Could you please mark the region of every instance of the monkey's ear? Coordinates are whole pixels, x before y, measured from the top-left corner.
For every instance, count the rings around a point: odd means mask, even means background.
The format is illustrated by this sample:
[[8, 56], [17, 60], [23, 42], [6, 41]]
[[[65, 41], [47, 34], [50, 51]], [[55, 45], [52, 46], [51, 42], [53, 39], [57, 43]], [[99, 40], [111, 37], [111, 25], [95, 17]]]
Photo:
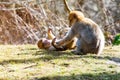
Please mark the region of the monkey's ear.
[[42, 42], [42, 39], [39, 41]]
[[42, 39], [41, 38], [38, 42], [38, 43], [42, 43]]
[[37, 43], [37, 45], [39, 49], [43, 49], [44, 48], [42, 43], [42, 39], [40, 39]]

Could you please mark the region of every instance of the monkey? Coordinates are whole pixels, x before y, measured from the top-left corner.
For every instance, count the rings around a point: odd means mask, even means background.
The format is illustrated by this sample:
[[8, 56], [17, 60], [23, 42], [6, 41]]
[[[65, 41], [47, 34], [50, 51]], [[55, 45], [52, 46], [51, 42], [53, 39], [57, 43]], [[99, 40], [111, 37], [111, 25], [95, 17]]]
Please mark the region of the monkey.
[[[64, 37], [62, 37], [64, 38], [57, 41], [53, 41], [56, 43], [54, 43], [56, 47], [60, 47], [64, 45], [66, 43], [70, 41], [75, 37], [77, 38], [76, 47], [76, 49], [72, 51], [75, 54], [84, 54], [82, 55], [90, 53], [100, 55], [102, 52], [104, 48], [105, 43], [105, 39], [103, 33], [98, 24], [97, 24], [92, 20], [86, 17], [85, 16], [81, 11], [70, 11], [69, 9], [69, 14], [68, 18], [69, 22], [69, 27], [71, 27], [71, 28], [68, 32]], [[64, 0], [65, 4], [67, 2]]]
[[[47, 38], [41, 38], [37, 43], [38, 48], [43, 49], [50, 50], [63, 51], [67, 50], [68, 49], [74, 49], [76, 47], [76, 43], [77, 39], [75, 38], [71, 41], [61, 47], [59, 47], [59, 48], [54, 45], [54, 43], [55, 39], [54, 39], [55, 37], [53, 33], [52, 34], [52, 29], [49, 28], [47, 34]], [[54, 40], [52, 40], [53, 38]]]
[[43, 49], [47, 49], [48, 51], [51, 46], [51, 40], [49, 40], [45, 38], [41, 38], [37, 43], [38, 48]]
[[39, 49], [51, 50], [55, 50], [55, 49], [51, 44], [53, 38], [55, 38], [55, 37], [52, 32], [52, 29], [50, 28], [48, 28], [47, 34], [47, 38], [40, 38], [42, 39], [38, 40], [37, 45]]
[[47, 38], [41, 38], [37, 43], [37, 45], [39, 49], [52, 50], [57, 50], [51, 45], [52, 39], [56, 38], [55, 37], [53, 33], [52, 34], [52, 29], [50, 28], [48, 28], [47, 34]]

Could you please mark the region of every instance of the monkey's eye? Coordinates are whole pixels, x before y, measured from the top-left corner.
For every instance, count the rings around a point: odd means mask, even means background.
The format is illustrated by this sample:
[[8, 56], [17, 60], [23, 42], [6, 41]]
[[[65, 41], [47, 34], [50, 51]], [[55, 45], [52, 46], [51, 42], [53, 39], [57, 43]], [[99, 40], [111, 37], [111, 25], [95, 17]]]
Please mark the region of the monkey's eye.
[[72, 22], [72, 19], [70, 19], [70, 22]]

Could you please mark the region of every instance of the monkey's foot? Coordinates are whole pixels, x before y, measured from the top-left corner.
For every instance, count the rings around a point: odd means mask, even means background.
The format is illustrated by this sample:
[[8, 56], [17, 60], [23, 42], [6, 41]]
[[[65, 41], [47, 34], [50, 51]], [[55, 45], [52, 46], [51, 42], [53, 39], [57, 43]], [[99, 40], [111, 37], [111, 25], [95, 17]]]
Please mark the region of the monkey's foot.
[[83, 53], [81, 51], [73, 50], [70, 52], [76, 55], [83, 55]]

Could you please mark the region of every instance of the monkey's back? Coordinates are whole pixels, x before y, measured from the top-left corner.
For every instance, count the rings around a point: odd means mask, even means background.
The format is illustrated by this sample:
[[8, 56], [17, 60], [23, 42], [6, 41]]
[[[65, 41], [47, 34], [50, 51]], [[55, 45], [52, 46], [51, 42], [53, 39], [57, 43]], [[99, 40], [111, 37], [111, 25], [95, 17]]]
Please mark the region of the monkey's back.
[[88, 52], [97, 54], [101, 53], [104, 47], [104, 41], [105, 41], [103, 33], [99, 26], [93, 21], [90, 19], [86, 18], [85, 21], [80, 22], [76, 22], [72, 28], [73, 30], [77, 35], [78, 39], [83, 39], [81, 41], [81, 45], [82, 49], [85, 53], [89, 53]]

